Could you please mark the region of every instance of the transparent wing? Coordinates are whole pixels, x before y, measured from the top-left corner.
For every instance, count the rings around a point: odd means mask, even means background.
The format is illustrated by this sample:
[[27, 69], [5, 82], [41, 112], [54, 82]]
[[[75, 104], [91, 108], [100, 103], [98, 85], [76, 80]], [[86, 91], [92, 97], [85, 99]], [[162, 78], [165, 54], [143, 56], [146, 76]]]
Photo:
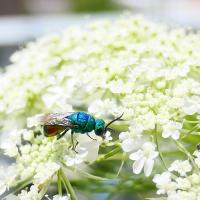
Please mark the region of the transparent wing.
[[42, 125], [56, 125], [72, 128], [76, 126], [77, 125], [74, 125], [71, 121], [66, 118], [68, 116], [72, 114], [72, 112], [70, 113], [52, 113], [46, 114], [41, 117], [41, 121]]

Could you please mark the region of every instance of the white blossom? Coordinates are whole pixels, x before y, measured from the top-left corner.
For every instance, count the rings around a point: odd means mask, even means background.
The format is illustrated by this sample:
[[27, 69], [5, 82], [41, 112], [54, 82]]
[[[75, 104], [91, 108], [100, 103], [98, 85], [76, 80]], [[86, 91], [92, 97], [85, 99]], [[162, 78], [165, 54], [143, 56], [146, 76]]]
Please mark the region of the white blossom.
[[110, 132], [108, 130], [105, 135], [105, 137], [104, 142], [107, 143], [113, 139]]
[[53, 195], [53, 200], [70, 200], [69, 196], [65, 196], [55, 195], [54, 197]]
[[171, 172], [174, 171], [178, 172], [181, 176], [185, 176], [188, 171], [189, 173], [192, 169], [192, 167], [188, 160], [183, 161], [181, 160], [177, 160], [173, 162], [169, 168], [170, 173]]
[[50, 161], [48, 162], [47, 162], [43, 165], [38, 166], [36, 169], [36, 173], [34, 177], [34, 183], [39, 185], [44, 183], [51, 178], [52, 178], [53, 175], [60, 169], [60, 165], [57, 164], [57, 163]]
[[[75, 108], [84, 108], [96, 118], [101, 118], [107, 121], [111, 117], [119, 116], [124, 111], [123, 122], [116, 122], [114, 128], [118, 129], [118, 124], [123, 131], [119, 136], [119, 142], [123, 151], [130, 154], [130, 159], [134, 160], [133, 171], [138, 174], [144, 169], [145, 175], [150, 175], [158, 153], [155, 149], [155, 145], [149, 142], [149, 136], [154, 136], [156, 126], [162, 133], [162, 138], [171, 138], [179, 140], [182, 129], [191, 127], [187, 119], [200, 119], [199, 115], [200, 95], [199, 67], [200, 63], [199, 54], [200, 39], [198, 33], [187, 33], [184, 29], [170, 28], [157, 24], [136, 16], [136, 17], [123, 17], [115, 21], [106, 21], [95, 23], [84, 27], [70, 28], [59, 34], [49, 35], [29, 43], [22, 49], [13, 54], [11, 58], [11, 63], [0, 76], [0, 126], [3, 133], [1, 147], [6, 155], [16, 158], [16, 162], [7, 179], [3, 177], [0, 181], [0, 193], [13, 186], [16, 182], [29, 177], [35, 177], [34, 181], [42, 183], [50, 179], [64, 162], [72, 167], [77, 163], [87, 162], [83, 164], [94, 162], [98, 156], [99, 147], [102, 142], [94, 133], [90, 135], [98, 141], [89, 138], [84, 134], [76, 134], [75, 138], [79, 143], [76, 149], [85, 148], [77, 154], [71, 149], [72, 145], [69, 133], [59, 140], [55, 137], [47, 138], [41, 134], [41, 128], [36, 119], [30, 117], [38, 113], [65, 112], [71, 111]], [[158, 193], [165, 194], [169, 200], [190, 199], [194, 198], [199, 199], [199, 176], [188, 162], [176, 160], [168, 170], [178, 172], [178, 177], [172, 179], [165, 177], [163, 183], [158, 179]], [[29, 192], [25, 190], [18, 196], [24, 199], [33, 199], [38, 197], [38, 189], [33, 186]], [[194, 160], [199, 168], [199, 155], [195, 152]], [[44, 168], [49, 162], [53, 162], [52, 166], [45, 172]], [[18, 129], [24, 128], [27, 120], [28, 130], [18, 131]], [[171, 142], [167, 148], [171, 151]], [[112, 138], [107, 134], [107, 141]], [[39, 173], [39, 167], [44, 173]], [[189, 140], [185, 142], [189, 145]]]
[[[70, 195], [62, 195], [64, 196], [58, 195], [54, 195], [52, 200], [70, 200]], [[48, 199], [46, 200], [51, 200], [48, 195], [46, 195], [44, 196]]]
[[119, 136], [119, 139], [122, 140], [121, 146], [124, 152], [130, 152], [135, 149], [134, 144], [135, 142], [133, 138], [131, 138], [131, 134], [130, 136], [129, 132], [121, 132]]
[[27, 127], [30, 128], [34, 127], [35, 126], [41, 125], [41, 118], [45, 115], [43, 114], [38, 114], [27, 118]]
[[156, 151], [155, 150], [155, 146], [154, 144], [150, 142], [147, 142], [143, 144], [142, 148], [138, 150], [138, 151], [131, 154], [130, 155], [129, 157], [130, 159], [136, 161], [133, 164], [133, 172], [136, 174], [142, 173], [141, 172], [144, 166], [144, 172], [146, 176], [149, 176], [151, 174], [154, 164], [154, 159], [158, 156], [158, 152]]
[[71, 156], [67, 155], [64, 157], [66, 165], [69, 166], [73, 166], [78, 164], [82, 164], [80, 163], [84, 162], [85, 159], [88, 153], [87, 149], [83, 147], [80, 147], [76, 149], [77, 153], [73, 153], [75, 154]]
[[176, 190], [177, 187], [176, 183], [171, 180], [171, 174], [169, 172], [165, 172], [161, 174], [156, 174], [153, 179], [153, 182], [156, 183], [157, 189], [158, 187], [157, 194], [167, 194], [165, 193], [169, 194]]
[[18, 196], [20, 200], [36, 200], [40, 199], [39, 190], [37, 186], [33, 185], [30, 187], [30, 191], [24, 190], [22, 190], [20, 194]]
[[162, 136], [165, 138], [171, 137], [176, 140], [179, 139], [180, 133], [181, 127], [182, 129], [182, 124], [178, 122], [170, 121], [168, 123], [163, 126], [163, 129]]
[[198, 102], [197, 103], [195, 99], [194, 101], [191, 97], [191, 99], [187, 99], [184, 101], [183, 110], [186, 114], [191, 115], [192, 115], [200, 111], [200, 106]]

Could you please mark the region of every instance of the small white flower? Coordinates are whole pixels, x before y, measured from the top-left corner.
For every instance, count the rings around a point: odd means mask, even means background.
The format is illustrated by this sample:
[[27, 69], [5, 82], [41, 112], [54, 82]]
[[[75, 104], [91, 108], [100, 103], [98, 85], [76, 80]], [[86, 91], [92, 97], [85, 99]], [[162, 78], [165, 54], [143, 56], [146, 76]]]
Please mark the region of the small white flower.
[[184, 101], [183, 110], [186, 114], [191, 115], [192, 115], [200, 111], [200, 108], [199, 103], [196, 102], [189, 99], [188, 99]]
[[83, 162], [84, 162], [85, 159], [88, 153], [87, 149], [83, 147], [80, 147], [76, 148], [77, 153], [73, 153], [75, 154], [72, 156], [67, 155], [64, 157], [66, 165], [68, 166], [72, 166], [80, 164]]
[[199, 185], [200, 183], [200, 174], [193, 173], [192, 175], [188, 176], [188, 178], [193, 185]]
[[95, 135], [94, 131], [88, 134], [93, 138], [97, 140], [95, 140], [91, 139], [91, 138], [84, 134], [78, 134], [77, 139], [77, 141], [79, 142], [78, 149], [79, 147], [86, 148], [87, 152], [88, 152], [86, 157], [83, 159], [89, 162], [92, 162], [96, 160], [98, 156], [99, 148], [100, 144], [103, 142], [101, 138]]
[[119, 138], [122, 142], [121, 141], [121, 146], [124, 152], [130, 152], [138, 149], [141, 145], [143, 143], [141, 138], [140, 137], [136, 137], [129, 132], [122, 132], [119, 134]]
[[28, 117], [27, 120], [27, 127], [30, 128], [34, 127], [35, 126], [41, 125], [41, 120], [44, 115], [45, 114], [38, 114], [31, 117]]
[[21, 142], [21, 136], [25, 130], [26, 129], [21, 129], [23, 130], [14, 130], [8, 133], [4, 133], [8, 135], [6, 138], [4, 134], [3, 133], [4, 138], [1, 141], [1, 148], [4, 150], [5, 154], [11, 157], [14, 157], [18, 155], [18, 151], [17, 144], [18, 146]]
[[130, 136], [129, 132], [122, 132], [119, 134], [119, 138], [122, 142], [123, 141], [130, 138]]
[[121, 146], [124, 152], [131, 152], [134, 148], [134, 141], [132, 137], [131, 139], [131, 136], [129, 132], [121, 132], [119, 135], [119, 139], [122, 140]]
[[108, 113], [108, 109], [110, 111], [109, 114], [117, 115], [115, 114], [120, 112], [119, 108], [120, 107], [116, 105], [116, 101], [114, 100], [108, 99], [104, 99], [106, 100], [96, 100], [90, 103], [90, 105], [88, 109], [89, 113], [91, 113], [95, 115], [96, 117], [100, 117], [104, 116]]
[[168, 122], [168, 123], [163, 126], [163, 130], [162, 135], [164, 138], [167, 138], [171, 136], [172, 138], [176, 140], [178, 139], [180, 135], [180, 131], [182, 127], [182, 123], [171, 121]]
[[169, 194], [169, 195], [167, 199], [168, 200], [199, 200], [199, 199], [195, 193], [193, 192], [187, 191], [183, 191], [179, 190], [177, 191]]
[[142, 133], [144, 130], [144, 126], [135, 122], [131, 122], [130, 127], [129, 125], [129, 130], [132, 136], [140, 137]]
[[49, 161], [44, 164], [42, 164], [36, 168], [36, 173], [34, 177], [34, 183], [38, 184], [39, 185], [44, 183], [48, 180], [60, 169], [60, 165], [57, 164], [57, 163], [50, 161]]
[[156, 151], [155, 150], [155, 146], [154, 144], [150, 142], [147, 142], [143, 144], [142, 149], [138, 150], [138, 151], [131, 154], [130, 155], [129, 157], [130, 159], [136, 161], [133, 164], [133, 172], [136, 174], [142, 173], [141, 172], [144, 166], [144, 172], [146, 176], [150, 176], [151, 173], [153, 168], [154, 163], [154, 159], [158, 156], [158, 152]]
[[177, 187], [180, 189], [185, 190], [189, 190], [191, 188], [191, 184], [189, 180], [186, 178], [178, 177], [177, 179], [176, 177]]
[[156, 174], [153, 179], [153, 182], [156, 183], [156, 187], [158, 188], [157, 193], [158, 194], [164, 194], [168, 193], [167, 194], [172, 192], [176, 190], [176, 183], [171, 180], [171, 174], [169, 172], [165, 172], [161, 174]]
[[181, 176], [185, 176], [188, 171], [189, 173], [192, 169], [192, 166], [190, 164], [188, 160], [183, 161], [181, 160], [177, 160], [173, 162], [169, 168], [170, 173], [171, 171], [175, 171], [179, 173]]
[[58, 195], [54, 195], [52, 199], [50, 198], [48, 194], [45, 195], [45, 196], [47, 200], [70, 200], [70, 194], [62, 196], [57, 194]]
[[104, 142], [107, 143], [113, 139], [110, 132], [108, 130], [105, 135], [105, 137]]
[[135, 149], [134, 145], [135, 141], [131, 138], [129, 139], [127, 139], [123, 141], [121, 145], [124, 152], [130, 152], [134, 150]]
[[18, 196], [20, 200], [36, 200], [40, 199], [39, 190], [37, 186], [36, 185], [32, 185], [30, 188], [30, 191], [22, 190], [20, 194]]
[[65, 196], [55, 195], [53, 196], [53, 200], [69, 200], [70, 199], [69, 196]]

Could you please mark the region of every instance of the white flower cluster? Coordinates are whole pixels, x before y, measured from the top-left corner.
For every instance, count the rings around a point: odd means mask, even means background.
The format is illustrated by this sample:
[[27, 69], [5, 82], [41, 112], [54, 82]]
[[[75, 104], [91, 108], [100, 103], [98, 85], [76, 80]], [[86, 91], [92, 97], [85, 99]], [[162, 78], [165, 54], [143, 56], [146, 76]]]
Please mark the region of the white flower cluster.
[[[169, 29], [168, 27], [153, 23], [136, 16], [137, 17], [122, 18], [114, 22], [110, 21], [104, 21], [91, 24], [85, 27], [70, 28], [61, 33], [41, 38], [34, 42], [27, 43], [27, 47], [15, 53], [11, 58], [11, 65], [6, 68], [6, 72], [0, 75], [0, 126], [5, 135], [9, 135], [8, 139], [3, 139], [1, 147], [5, 154], [16, 158], [18, 172], [13, 179], [35, 176], [39, 182], [43, 182], [53, 175], [59, 167], [51, 168], [44, 178], [35, 170], [39, 165], [45, 167], [47, 163], [52, 162], [57, 166], [64, 162], [66, 166], [74, 166], [85, 161], [94, 161], [98, 154], [99, 142], [90, 141], [88, 145], [80, 144], [86, 137], [82, 135], [78, 137], [80, 152], [76, 154], [69, 150], [71, 144], [70, 139], [66, 137], [60, 140], [45, 138], [40, 135], [34, 137], [33, 131], [24, 129], [20, 132], [13, 130], [25, 127], [26, 118], [39, 113], [56, 112], [67, 112], [82, 108], [97, 117], [107, 118], [119, 115], [124, 112], [124, 127], [118, 130], [128, 129], [128, 131], [121, 133], [119, 137], [121, 146], [124, 152], [130, 153], [129, 158], [134, 161], [133, 166], [133, 172], [137, 174], [143, 171], [147, 177], [151, 174], [155, 160], [158, 156], [162, 159], [161, 152], [165, 147], [159, 148], [159, 142], [167, 142], [169, 151], [173, 142], [184, 142], [189, 144], [193, 141], [192, 145], [196, 145], [193, 139], [189, 140], [188, 136], [193, 137], [195, 134], [195, 141], [199, 140], [200, 86], [200, 59], [199, 55], [200, 49], [200, 40], [199, 33], [186, 32], [182, 29]], [[11, 186], [8, 181], [0, 181], [0, 192]], [[177, 159], [175, 166], [171, 166], [170, 170], [177, 171], [182, 167]], [[33, 117], [28, 119], [28, 126], [32, 127], [36, 122]], [[199, 155], [197, 151], [194, 163], [199, 166]], [[169, 174], [165, 175], [168, 184], [170, 179]], [[112, 139], [108, 133], [107, 142]], [[24, 146], [22, 139], [28, 142]], [[180, 145], [179, 150], [184, 151]], [[119, 123], [115, 128], [119, 128]], [[170, 187], [174, 188], [173, 183]]]
[[[31, 183], [35, 184], [28, 190], [22, 190], [20, 194], [15, 198], [22, 200], [26, 199], [35, 200], [41, 199], [42, 197], [40, 190], [44, 185], [52, 181], [55, 174], [57, 174], [58, 170], [66, 166], [74, 166], [79, 165], [85, 161], [89, 162], [95, 160], [98, 155], [98, 151], [101, 141], [94, 141], [85, 135], [84, 140], [81, 135], [75, 138], [79, 143], [77, 147], [78, 154], [73, 150], [71, 148], [71, 143], [70, 134], [63, 138], [59, 140], [56, 139], [56, 137], [50, 138], [46, 138], [42, 135], [34, 136], [34, 130], [26, 130], [25, 129], [18, 131], [14, 131], [10, 133], [6, 140], [2, 140], [1, 148], [4, 150], [4, 154], [16, 158], [16, 163], [15, 163], [6, 169], [1, 167], [0, 174], [0, 195], [2, 194], [11, 187], [16, 187], [18, 183], [27, 181], [27, 184]], [[18, 139], [14, 140], [16, 136]]]
[[[187, 115], [194, 115], [200, 111], [200, 100], [199, 96], [200, 92], [200, 84], [198, 79], [199, 71], [198, 69], [200, 61], [198, 53], [200, 41], [198, 34], [187, 34], [182, 30], [178, 29], [167, 31], [165, 26], [154, 24], [139, 17], [131, 17], [128, 19], [121, 19], [113, 23], [108, 21], [92, 24], [85, 28], [79, 27], [69, 29], [59, 35], [48, 36], [40, 39], [36, 42], [29, 43], [26, 48], [15, 53], [11, 58], [12, 64], [7, 67], [6, 73], [2, 74], [0, 81], [1, 86], [0, 95], [0, 116], [4, 121], [15, 122], [21, 120], [25, 117], [35, 114], [44, 112], [61, 111], [71, 111], [73, 106], [89, 106], [88, 111], [98, 116], [116, 115], [121, 114], [123, 110], [125, 119], [133, 119], [139, 126], [143, 126], [144, 130], [154, 129], [156, 123], [162, 127], [164, 137], [172, 136], [174, 138], [178, 138], [182, 126], [177, 124], [179, 120], [181, 120]], [[174, 124], [170, 132], [165, 130], [172, 124]], [[20, 125], [24, 123], [14, 123]], [[6, 126], [7, 122], [2, 125]]]
[[[192, 168], [192, 166], [188, 160], [180, 161], [182, 160], [177, 160], [172, 163], [167, 172], [162, 172], [164, 173], [155, 175], [153, 180], [156, 184], [157, 189], [158, 187], [157, 194], [161, 195], [166, 194], [167, 196], [167, 200], [186, 200], [190, 199], [192, 200], [196, 200], [200, 199], [200, 175], [199, 170], [200, 168], [196, 169], [196, 170]], [[171, 173], [176, 172], [177, 172], [178, 176], [177, 176]]]

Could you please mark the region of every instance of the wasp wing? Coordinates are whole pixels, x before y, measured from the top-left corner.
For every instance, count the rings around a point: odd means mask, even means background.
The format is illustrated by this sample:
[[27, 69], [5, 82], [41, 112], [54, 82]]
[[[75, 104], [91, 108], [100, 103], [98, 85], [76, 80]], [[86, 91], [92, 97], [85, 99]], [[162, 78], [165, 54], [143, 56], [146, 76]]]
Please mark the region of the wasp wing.
[[68, 118], [67, 120], [67, 116], [71, 115], [73, 113], [48, 113], [50, 114], [46, 114], [42, 116], [41, 121], [43, 125], [58, 125], [67, 127], [72, 128], [75, 126]]
[[50, 114], [46, 114], [41, 117], [41, 122], [43, 126], [44, 135], [47, 137], [51, 137], [59, 134], [65, 130], [68, 130], [72, 128], [74, 128], [78, 125], [73, 124], [69, 119], [65, 118], [73, 113], [48, 113]]

